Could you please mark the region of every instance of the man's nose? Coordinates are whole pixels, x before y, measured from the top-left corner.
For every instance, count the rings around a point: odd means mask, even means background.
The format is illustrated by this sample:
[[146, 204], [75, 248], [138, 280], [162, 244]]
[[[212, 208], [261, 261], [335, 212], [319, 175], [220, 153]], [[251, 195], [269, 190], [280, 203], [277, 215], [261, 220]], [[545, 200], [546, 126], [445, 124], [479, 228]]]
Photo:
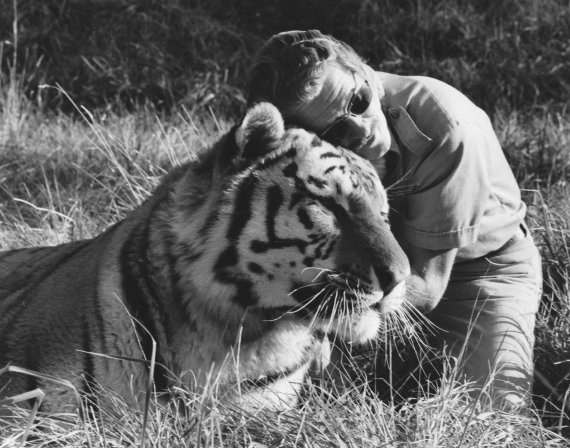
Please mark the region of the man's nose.
[[346, 147], [351, 150], [359, 148], [365, 144], [370, 136], [370, 127], [365, 118], [361, 117], [351, 117], [348, 121], [349, 126], [347, 135], [342, 143]]

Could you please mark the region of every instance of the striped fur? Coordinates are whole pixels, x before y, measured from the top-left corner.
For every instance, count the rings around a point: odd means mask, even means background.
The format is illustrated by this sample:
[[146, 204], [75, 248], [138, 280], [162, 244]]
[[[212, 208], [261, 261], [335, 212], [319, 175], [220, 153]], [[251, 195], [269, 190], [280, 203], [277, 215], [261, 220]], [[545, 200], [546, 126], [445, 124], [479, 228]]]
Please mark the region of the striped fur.
[[[0, 366], [10, 363], [70, 380], [79, 391], [90, 392], [92, 381], [111, 389], [130, 401], [135, 401], [146, 387], [148, 365], [124, 358], [150, 359], [154, 339], [158, 348], [156, 386], [164, 389], [178, 380], [199, 389], [214, 379], [226, 391], [240, 390], [244, 402], [259, 400], [272, 407], [291, 406], [312, 362], [322, 354], [329, 333], [358, 344], [376, 337], [382, 316], [401, 305], [409, 262], [392, 236], [385, 218], [388, 209], [385, 192], [371, 164], [350, 152], [330, 145], [302, 129], [285, 129], [280, 113], [270, 104], [260, 104], [249, 110], [241, 124], [222, 139], [198, 161], [173, 170], [140, 208], [96, 238], [53, 247], [28, 248], [0, 253]], [[0, 376], [0, 394], [7, 396], [39, 386], [48, 391], [48, 406], [54, 409], [71, 402], [71, 395], [61, 386], [29, 376], [12, 374]]]

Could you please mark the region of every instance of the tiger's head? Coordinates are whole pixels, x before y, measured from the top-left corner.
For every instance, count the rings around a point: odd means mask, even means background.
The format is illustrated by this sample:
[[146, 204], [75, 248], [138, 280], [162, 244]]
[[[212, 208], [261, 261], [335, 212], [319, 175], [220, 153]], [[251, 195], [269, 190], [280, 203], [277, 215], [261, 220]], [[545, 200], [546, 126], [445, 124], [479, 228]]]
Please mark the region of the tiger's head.
[[406, 277], [411, 273], [407, 258], [390, 231], [387, 195], [376, 172], [369, 162], [340, 147], [335, 147], [302, 128], [286, 128], [279, 110], [267, 103], [260, 103], [248, 111], [242, 123], [230, 133], [216, 153], [213, 172], [215, 180], [202, 185], [202, 209], [207, 211], [200, 223], [187, 228], [183, 216], [178, 221], [178, 233], [193, 241], [191, 253], [198, 254], [202, 263], [188, 263], [182, 277], [192, 279], [193, 300], [202, 300], [204, 307], [227, 320], [240, 317], [244, 310], [261, 313], [269, 319], [287, 318], [306, 322], [318, 331], [334, 333], [352, 342], [362, 343], [376, 337], [383, 315], [400, 308], [404, 298]]

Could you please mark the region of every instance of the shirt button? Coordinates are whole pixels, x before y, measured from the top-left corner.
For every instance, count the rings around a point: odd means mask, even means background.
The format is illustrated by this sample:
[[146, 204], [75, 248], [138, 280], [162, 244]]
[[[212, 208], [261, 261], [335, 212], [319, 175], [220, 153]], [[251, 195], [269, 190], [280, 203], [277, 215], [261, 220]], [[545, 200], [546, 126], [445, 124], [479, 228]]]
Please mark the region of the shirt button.
[[392, 109], [388, 111], [390, 118], [394, 119], [398, 119], [400, 116], [400, 111], [396, 109]]

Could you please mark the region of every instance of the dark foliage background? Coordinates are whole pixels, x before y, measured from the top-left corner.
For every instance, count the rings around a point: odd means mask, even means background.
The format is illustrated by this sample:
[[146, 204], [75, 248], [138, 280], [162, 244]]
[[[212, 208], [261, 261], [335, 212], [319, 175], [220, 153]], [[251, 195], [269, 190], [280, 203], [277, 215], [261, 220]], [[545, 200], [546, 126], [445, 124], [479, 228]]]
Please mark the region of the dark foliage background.
[[[273, 33], [288, 29], [317, 28], [349, 42], [377, 68], [402, 74], [419, 74], [437, 77], [461, 89], [491, 114], [497, 107], [526, 110], [547, 105], [565, 107], [570, 96], [570, 8], [566, 0], [171, 0], [17, 0], [17, 68], [27, 93], [43, 107], [67, 108], [67, 103], [55, 89], [38, 90], [38, 84], [60, 85], [75, 100], [90, 107], [127, 107], [145, 101], [165, 110], [182, 104], [191, 109], [210, 104], [219, 113], [233, 114], [241, 109], [244, 100], [241, 90], [248, 65], [256, 49]], [[0, 0], [0, 30], [2, 72], [6, 77], [13, 63], [16, 43], [13, 35], [14, 0]]]

